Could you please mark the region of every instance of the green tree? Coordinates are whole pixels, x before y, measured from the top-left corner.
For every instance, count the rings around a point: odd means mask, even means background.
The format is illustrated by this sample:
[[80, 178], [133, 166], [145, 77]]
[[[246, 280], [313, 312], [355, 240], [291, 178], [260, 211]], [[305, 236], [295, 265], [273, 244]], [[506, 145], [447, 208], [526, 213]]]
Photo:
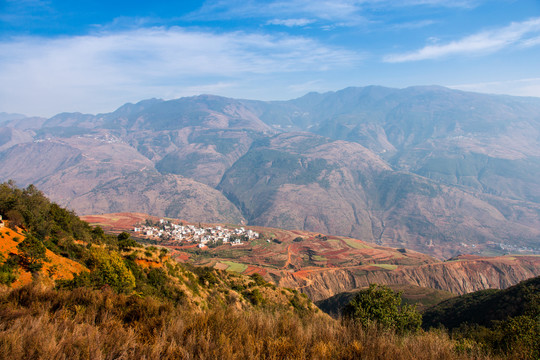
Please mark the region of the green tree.
[[100, 226], [95, 226], [91, 231], [91, 235], [93, 240], [98, 241], [102, 240], [105, 238], [105, 234], [103, 230]]
[[525, 315], [514, 317], [496, 324], [494, 330], [495, 346], [507, 354], [512, 353], [516, 358], [527, 359], [540, 359], [540, 313], [535, 316]]
[[19, 261], [18, 260], [19, 257], [17, 255], [11, 254], [7, 260], [1, 253], [0, 255], [0, 284], [9, 285], [16, 280], [17, 276], [14, 272], [18, 266]]
[[39, 240], [30, 234], [26, 233], [26, 239], [21, 242], [17, 246], [20, 252], [20, 256], [23, 264], [30, 272], [34, 273], [40, 271], [43, 265], [43, 261], [48, 261], [46, 254], [46, 248], [44, 244]]
[[90, 275], [93, 285], [98, 286], [109, 285], [118, 292], [125, 292], [127, 293], [133, 290], [135, 286], [135, 278], [132, 272], [128, 268], [124, 262], [123, 258], [116, 252], [110, 252], [99, 248], [97, 249], [92, 249], [89, 264], [88, 264], [92, 270]]
[[24, 219], [22, 215], [19, 210], [13, 209], [10, 210], [6, 212], [6, 216], [9, 221], [9, 227], [15, 230], [18, 226], [20, 228], [24, 226]]
[[391, 328], [401, 333], [411, 331], [415, 331], [420, 328], [422, 321], [421, 314], [416, 311], [416, 308], [408, 305], [401, 306], [401, 293], [396, 293], [386, 286], [371, 284], [368, 289], [363, 290], [357, 293], [343, 309], [343, 317], [358, 321], [364, 326], [368, 326], [373, 323], [377, 323], [386, 328]]
[[127, 250], [131, 247], [140, 247], [140, 246], [133, 238], [132, 239], [130, 234], [126, 232], [122, 232], [117, 236], [118, 244], [119, 249], [123, 251]]

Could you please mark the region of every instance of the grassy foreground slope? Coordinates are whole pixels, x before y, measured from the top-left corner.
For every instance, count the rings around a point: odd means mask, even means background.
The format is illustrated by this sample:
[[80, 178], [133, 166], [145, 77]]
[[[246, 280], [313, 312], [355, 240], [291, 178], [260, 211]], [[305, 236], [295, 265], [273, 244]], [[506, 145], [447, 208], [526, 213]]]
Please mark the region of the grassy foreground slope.
[[[4, 285], [0, 285], [0, 355], [10, 359], [245, 359], [482, 359], [498, 358], [487, 350], [471, 346], [464, 348], [461, 342], [450, 339], [443, 331], [424, 331], [400, 335], [375, 325], [362, 327], [359, 323], [335, 320], [324, 314], [302, 294], [295, 290], [277, 287], [256, 274], [250, 276], [174, 262], [166, 249], [140, 246], [126, 232], [115, 236], [104, 234], [99, 227], [92, 228], [71, 213], [50, 202], [35, 188], [18, 189], [11, 184], [0, 184], [0, 212], [21, 238], [15, 248], [5, 252], [0, 263]], [[57, 265], [58, 258], [67, 259], [82, 266], [64, 279], [55, 279], [48, 270]], [[19, 287], [16, 282], [21, 272], [31, 272], [31, 282]], [[5, 237], [0, 242], [16, 241]], [[25, 243], [33, 246], [18, 246]]]
[[110, 290], [100, 291], [82, 288], [71, 291], [59, 291], [33, 286], [28, 286], [18, 289], [0, 291], [0, 353], [9, 355], [9, 359], [55, 359], [59, 358], [84, 359], [338, 359], [488, 359], [488, 356], [459, 352], [459, 345], [439, 332], [422, 332], [413, 335], [399, 336], [390, 331], [384, 331], [376, 327], [365, 328], [353, 323], [343, 323], [321, 315], [303, 316], [296, 312], [270, 311], [259, 308], [240, 310], [226, 305], [214, 306], [204, 311], [194, 311], [190, 307], [161, 301], [151, 297], [117, 294]]

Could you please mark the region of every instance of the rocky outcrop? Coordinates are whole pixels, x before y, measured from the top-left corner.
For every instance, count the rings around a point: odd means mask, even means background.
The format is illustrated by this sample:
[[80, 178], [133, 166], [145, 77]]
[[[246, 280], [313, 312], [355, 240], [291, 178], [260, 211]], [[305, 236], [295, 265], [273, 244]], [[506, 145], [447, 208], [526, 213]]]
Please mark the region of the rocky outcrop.
[[281, 278], [279, 282], [280, 286], [297, 288], [308, 295], [314, 301], [321, 300], [343, 292], [365, 287], [371, 283], [386, 284], [407, 284], [443, 290], [458, 294], [463, 294], [484, 289], [495, 288], [501, 289], [506, 288], [526, 279], [540, 275], [540, 256], [519, 256], [517, 257], [509, 257], [464, 259], [412, 267], [400, 267], [394, 270], [364, 270], [360, 268], [332, 269], [324, 269], [291, 273]]

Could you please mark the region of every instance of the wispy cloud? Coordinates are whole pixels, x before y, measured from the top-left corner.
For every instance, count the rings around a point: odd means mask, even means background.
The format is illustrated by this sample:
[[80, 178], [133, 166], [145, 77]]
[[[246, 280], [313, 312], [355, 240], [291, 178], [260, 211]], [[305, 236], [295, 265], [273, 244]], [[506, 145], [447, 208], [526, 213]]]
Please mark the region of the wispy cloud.
[[453, 8], [473, 8], [479, 5], [479, 4], [484, 1], [480, 0], [405, 0], [394, 3], [398, 6], [415, 6], [422, 5], [442, 7]]
[[0, 43], [0, 109], [21, 108], [27, 98], [32, 98], [36, 107], [25, 112], [51, 114], [52, 109], [79, 110], [109, 106], [117, 106], [121, 101], [159, 96], [163, 97], [174, 96], [186, 88], [222, 88], [241, 81], [245, 82], [254, 77], [271, 77], [275, 74], [302, 72], [322, 72], [337, 67], [347, 67], [358, 62], [361, 57], [354, 52], [325, 46], [312, 39], [283, 35], [248, 34], [241, 32], [217, 33], [188, 30], [184, 28], [153, 28], [113, 33], [101, 33], [92, 35], [51, 39], [31, 37], [18, 38], [12, 41]]
[[297, 93], [305, 93], [315, 91], [320, 91], [321, 86], [324, 87], [324, 82], [320, 80], [312, 80], [307, 82], [298, 84], [292, 84], [287, 87]]
[[19, 25], [24, 23], [28, 24], [29, 21], [36, 21], [43, 18], [45, 16], [51, 16], [55, 13], [50, 5], [50, 1], [46, 0], [4, 0], [2, 5], [0, 2], [0, 23], [2, 22], [14, 25]]
[[302, 27], [311, 24], [315, 22], [316, 21], [312, 19], [301, 18], [297, 19], [274, 19], [267, 21], [268, 26], [269, 25], [280, 25], [290, 27]]
[[534, 18], [527, 21], [513, 23], [503, 28], [478, 33], [446, 44], [436, 45], [429, 45], [417, 51], [399, 54], [395, 54], [387, 55], [382, 59], [386, 62], [393, 63], [433, 59], [439, 58], [452, 55], [488, 53], [496, 51], [515, 45], [537, 45], [532, 39], [537, 39], [540, 32], [540, 18]]
[[448, 87], [461, 90], [495, 94], [511, 94], [517, 96], [525, 96], [540, 97], [540, 78], [528, 78], [524, 79], [501, 81], [497, 81], [476, 83], [452, 85], [448, 86]]
[[301, 17], [332, 20], [341, 20], [348, 19], [359, 10], [359, 1], [349, 0], [277, 0], [271, 1], [249, 0], [209, 0], [200, 9], [188, 16], [189, 18], [198, 19], [252, 18], [284, 18]]
[[526, 39], [522, 41], [521, 40], [520, 46], [525, 48], [532, 47], [540, 45], [540, 34], [539, 36]]
[[452, 8], [475, 8], [482, 0], [403, 0], [399, 1], [389, 0], [273, 0], [269, 1], [253, 0], [207, 0], [201, 8], [187, 16], [188, 19], [207, 20], [241, 18], [285, 19], [300, 18], [307, 18], [353, 24], [359, 21], [365, 21], [365, 9], [375, 8], [379, 9], [402, 8], [417, 6]]
[[427, 19], [429, 20], [425, 20], [410, 22], [400, 23], [393, 26], [391, 27], [395, 30], [412, 29], [417, 29], [429, 26], [435, 24], [435, 21], [431, 20]]

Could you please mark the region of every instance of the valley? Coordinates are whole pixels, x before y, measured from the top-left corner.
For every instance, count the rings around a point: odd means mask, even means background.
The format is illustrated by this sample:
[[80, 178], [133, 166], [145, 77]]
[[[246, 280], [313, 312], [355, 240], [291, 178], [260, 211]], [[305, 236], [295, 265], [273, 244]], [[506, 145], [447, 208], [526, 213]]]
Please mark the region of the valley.
[[540, 0], [334, 0], [271, 0], [117, 1], [5, 0], [0, 3], [0, 360], [169, 360], [540, 360]]
[[[20, 190], [11, 182], [0, 185], [0, 311], [5, 315], [0, 332], [2, 348], [22, 359], [34, 354], [39, 358], [83, 348], [99, 357], [104, 352], [145, 353], [154, 357], [175, 356], [179, 350], [200, 354], [203, 346], [208, 354], [230, 354], [230, 346], [239, 336], [248, 339], [248, 345], [233, 345], [254, 358], [299, 354], [298, 358], [317, 358], [321, 348], [328, 348], [325, 358], [354, 358], [367, 355], [363, 344], [376, 345], [368, 352], [377, 358], [390, 349], [397, 354], [421, 348], [432, 349], [424, 358], [455, 358], [462, 353], [462, 338], [481, 340], [466, 347], [489, 359], [512, 354], [507, 347], [493, 340], [495, 335], [508, 339], [517, 331], [531, 333], [531, 337], [506, 340], [520, 351], [514, 358], [533, 358], [537, 351], [537, 333], [539, 256], [530, 255], [493, 257], [464, 255], [444, 261], [403, 248], [393, 249], [351, 238], [318, 233], [226, 224], [190, 224], [180, 220], [149, 217], [142, 213], [119, 213], [88, 216], [95, 226], [91, 226], [70, 211], [51, 202], [34, 185]], [[370, 305], [393, 300], [383, 311], [394, 319], [391, 324], [355, 321], [348, 309], [343, 318], [333, 319], [313, 304], [312, 299], [333, 317], [358, 303], [358, 295], [376, 291], [368, 300]], [[467, 329], [449, 333], [443, 328], [429, 329], [439, 323], [454, 327], [471, 320], [483, 325], [470, 333]], [[305, 344], [300, 351], [296, 341], [289, 346], [269, 347], [276, 338], [299, 336]], [[128, 232], [129, 228], [145, 244], [135, 241]], [[396, 323], [401, 316], [408, 316], [408, 323]], [[116, 343], [119, 335], [126, 337], [121, 346]], [[428, 315], [424, 322], [418, 308]], [[50, 346], [51, 336], [59, 342]], [[76, 330], [66, 332], [66, 325]], [[467, 353], [463, 358], [477, 358]]]
[[[159, 224], [159, 219], [141, 214], [122, 213], [87, 216], [81, 218], [110, 231], [131, 231], [135, 237], [140, 236], [142, 240], [171, 249], [171, 256], [181, 262], [249, 275], [257, 273], [283, 287], [297, 289], [306, 294], [315, 302], [345, 292], [365, 287], [372, 283], [391, 285], [405, 285], [442, 290], [458, 295], [491, 288], [506, 288], [526, 279], [540, 275], [540, 255], [513, 255], [489, 257], [484, 256], [462, 255], [445, 261], [405, 248], [390, 248], [347, 237], [328, 235], [300, 230], [289, 230], [261, 227], [246, 227], [246, 231], [250, 230], [260, 235], [258, 238], [244, 242], [240, 245], [206, 243], [201, 249], [196, 243], [172, 239], [168, 236], [161, 238], [152, 235], [148, 236], [133, 232], [133, 227], [139, 227], [149, 218]], [[214, 228], [240, 229], [241, 226], [229, 224], [193, 224], [194, 228], [202, 226], [202, 230]], [[181, 221], [169, 219], [173, 224]]]

